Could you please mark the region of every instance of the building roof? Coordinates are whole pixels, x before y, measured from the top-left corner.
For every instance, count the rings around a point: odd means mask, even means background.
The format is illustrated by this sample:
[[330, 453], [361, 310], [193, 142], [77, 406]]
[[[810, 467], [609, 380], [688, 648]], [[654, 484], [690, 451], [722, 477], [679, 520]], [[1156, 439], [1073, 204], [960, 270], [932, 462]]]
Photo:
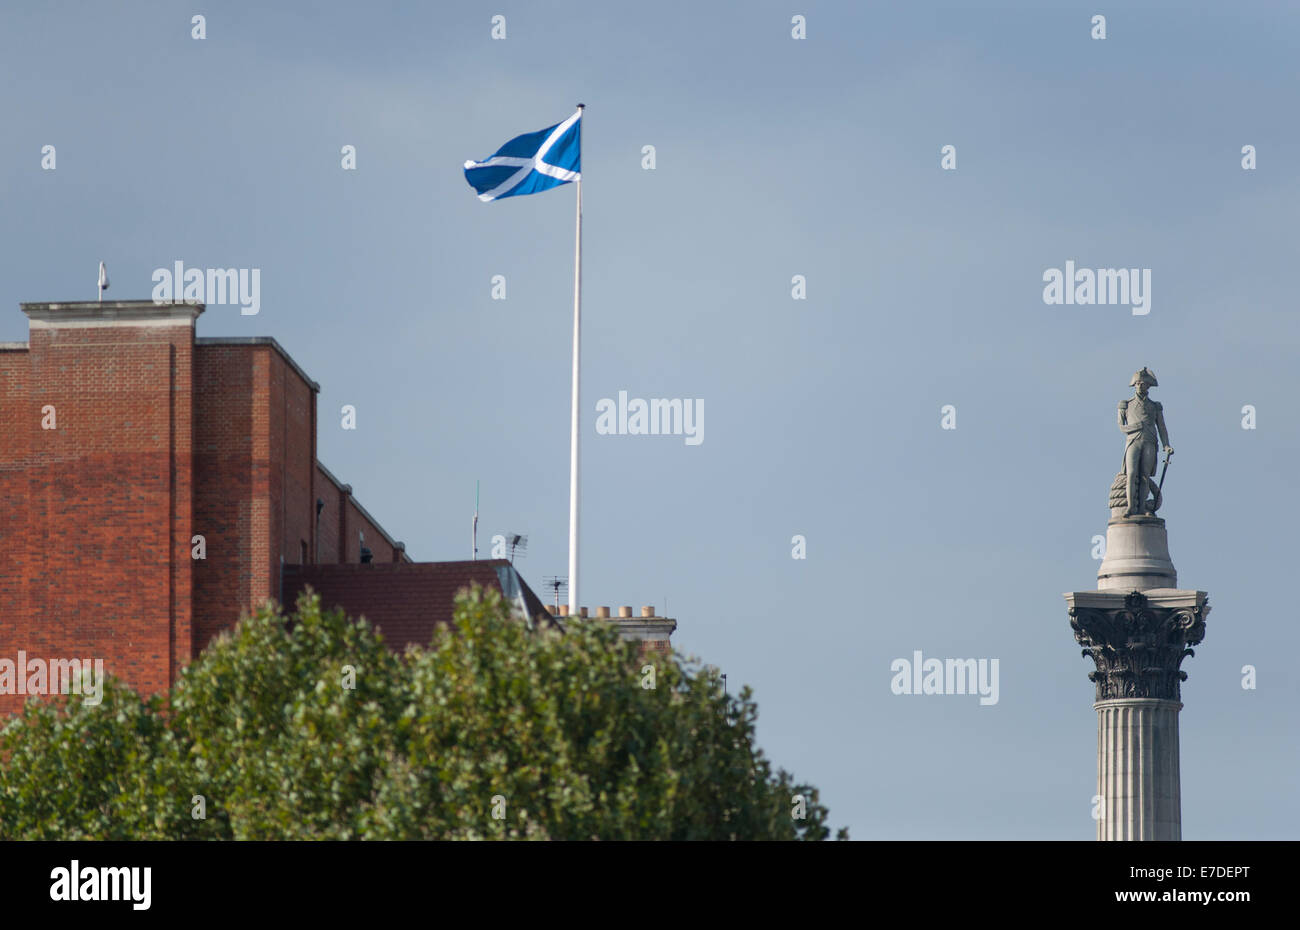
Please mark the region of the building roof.
[[497, 590], [514, 603], [519, 616], [551, 625], [559, 624], [507, 559], [447, 562], [413, 562], [284, 566], [283, 601], [289, 608], [307, 586], [320, 595], [322, 609], [341, 607], [350, 618], [364, 617], [382, 632], [387, 645], [398, 652], [410, 644], [425, 646], [431, 642], [436, 628], [452, 622], [455, 594], [474, 583]]

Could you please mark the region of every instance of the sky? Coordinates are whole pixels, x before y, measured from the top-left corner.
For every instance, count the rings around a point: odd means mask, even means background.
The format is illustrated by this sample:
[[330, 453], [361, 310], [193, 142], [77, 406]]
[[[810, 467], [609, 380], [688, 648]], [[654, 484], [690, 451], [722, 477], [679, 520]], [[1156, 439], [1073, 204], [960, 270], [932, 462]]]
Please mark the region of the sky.
[[[582, 603], [651, 605], [679, 621], [673, 644], [754, 689], [765, 755], [820, 791], [832, 823], [859, 839], [1092, 839], [1096, 765], [1094, 694], [1061, 594], [1096, 587], [1093, 536], [1106, 533], [1108, 491], [1124, 450], [1114, 411], [1137, 368], [1152, 368], [1174, 448], [1162, 511], [1180, 587], [1208, 591], [1212, 611], [1181, 692], [1182, 818], [1184, 839], [1300, 839], [1296, 603], [1286, 592], [1295, 560], [1300, 326], [1294, 316], [1300, 133], [1295, 117], [1300, 8], [1281, 4], [880, 3], [494, 3], [12, 3], [0, 10], [0, 342], [28, 338], [19, 301], [94, 300], [98, 261], [108, 263], [111, 299], [148, 299], [158, 267], [259, 268], [261, 311], [211, 304], [197, 322], [199, 336], [273, 336], [320, 386], [319, 457], [417, 561], [468, 559], [476, 482], [481, 482], [480, 556], [494, 534], [527, 534], [520, 573], [541, 594], [545, 576], [567, 573], [574, 186], [493, 203], [478, 202], [460, 170], [515, 136], [563, 121], [583, 101]], [[999, 697], [893, 694], [892, 661], [929, 656], [999, 660]], [[1151, 269], [1148, 314], [1120, 305], [1045, 304], [1044, 272], [1075, 267]], [[704, 403], [704, 438], [597, 433], [596, 402], [620, 395]], [[356, 408], [356, 430], [342, 429], [342, 406]], [[1095, 13], [1106, 15], [1106, 38], [1093, 39]]]

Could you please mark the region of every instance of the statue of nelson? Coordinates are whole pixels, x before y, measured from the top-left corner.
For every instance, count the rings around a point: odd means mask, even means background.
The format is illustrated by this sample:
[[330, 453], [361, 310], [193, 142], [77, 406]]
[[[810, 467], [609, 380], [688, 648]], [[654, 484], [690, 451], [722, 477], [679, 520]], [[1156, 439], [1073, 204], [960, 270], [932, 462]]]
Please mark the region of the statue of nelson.
[[1119, 402], [1118, 415], [1119, 426], [1126, 436], [1122, 474], [1126, 477], [1126, 503], [1124, 516], [1142, 515], [1147, 512], [1146, 499], [1152, 483], [1151, 478], [1155, 473], [1158, 455], [1157, 438], [1163, 443], [1166, 456], [1173, 454], [1163, 416], [1162, 404], [1148, 397], [1148, 388], [1159, 385], [1151, 370], [1145, 367], [1134, 375], [1130, 385], [1135, 386], [1135, 397]]

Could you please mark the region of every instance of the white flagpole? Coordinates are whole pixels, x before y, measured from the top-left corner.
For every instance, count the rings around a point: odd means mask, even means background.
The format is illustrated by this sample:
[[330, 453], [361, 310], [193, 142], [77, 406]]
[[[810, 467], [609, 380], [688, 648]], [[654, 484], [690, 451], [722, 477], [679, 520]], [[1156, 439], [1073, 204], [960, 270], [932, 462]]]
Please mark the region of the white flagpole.
[[[579, 515], [579, 488], [580, 352], [581, 274], [582, 212], [582, 183], [580, 174], [576, 184], [576, 210], [573, 353], [571, 425], [570, 511], [568, 588], [569, 594], [569, 616], [577, 616], [579, 612], [578, 535]], [[579, 112], [584, 110], [584, 104], [578, 104]]]

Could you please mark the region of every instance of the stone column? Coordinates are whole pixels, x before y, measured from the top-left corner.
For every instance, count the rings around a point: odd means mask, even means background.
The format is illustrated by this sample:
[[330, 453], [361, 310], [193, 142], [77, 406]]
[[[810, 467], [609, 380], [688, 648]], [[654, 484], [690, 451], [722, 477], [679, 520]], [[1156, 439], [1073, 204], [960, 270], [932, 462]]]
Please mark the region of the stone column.
[[1206, 592], [1159, 588], [1125, 594], [1110, 589], [1066, 594], [1074, 637], [1097, 667], [1088, 677], [1095, 684], [1098, 719], [1097, 793], [1100, 797], [1101, 818], [1097, 822], [1097, 840], [1181, 840], [1178, 714], [1182, 707], [1180, 686], [1187, 676], [1178, 666], [1203, 639], [1209, 607]]
[[1098, 713], [1098, 748], [1097, 793], [1101, 799], [1101, 817], [1097, 822], [1097, 840], [1181, 840], [1178, 722], [1179, 701], [1138, 698], [1096, 702], [1094, 706]]

